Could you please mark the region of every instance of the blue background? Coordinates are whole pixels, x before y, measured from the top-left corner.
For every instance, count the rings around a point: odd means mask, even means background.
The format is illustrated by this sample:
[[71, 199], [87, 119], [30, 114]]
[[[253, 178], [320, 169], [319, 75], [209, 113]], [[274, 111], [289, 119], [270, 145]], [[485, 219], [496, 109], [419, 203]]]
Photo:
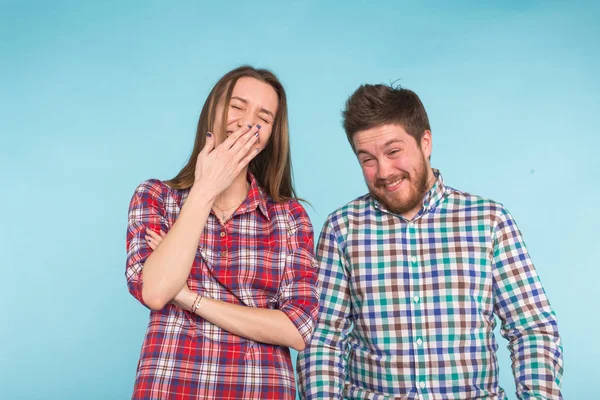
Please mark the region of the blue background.
[[[569, 399], [595, 399], [600, 352], [597, 283], [600, 278], [596, 240], [600, 136], [599, 3], [545, 1], [447, 2], [286, 1], [209, 3], [144, 1], [52, 2], [0, 1], [0, 201], [2, 213], [0, 235], [0, 397], [4, 399], [129, 399], [148, 314], [127, 292], [124, 274], [126, 213], [135, 185], [150, 177], [168, 179], [176, 174], [190, 153], [199, 111], [212, 85], [228, 70], [245, 63], [274, 70], [288, 91], [295, 179], [299, 194], [311, 202], [310, 214], [317, 234], [328, 213], [366, 191], [361, 172], [342, 131], [340, 112], [347, 97], [359, 84], [395, 81], [419, 93], [428, 111], [433, 131], [433, 166], [440, 169], [449, 185], [503, 202], [517, 219], [557, 316], [565, 350], [564, 396]], [[515, 399], [506, 342], [500, 338], [501, 383]]]

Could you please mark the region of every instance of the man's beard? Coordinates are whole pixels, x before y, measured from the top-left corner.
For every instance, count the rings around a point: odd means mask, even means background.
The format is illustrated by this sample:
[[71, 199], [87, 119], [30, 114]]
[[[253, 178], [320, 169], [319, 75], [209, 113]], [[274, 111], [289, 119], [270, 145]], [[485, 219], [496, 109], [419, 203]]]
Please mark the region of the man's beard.
[[[368, 185], [370, 194], [390, 212], [401, 215], [410, 211], [421, 205], [424, 197], [428, 189], [428, 175], [427, 162], [423, 154], [420, 165], [415, 170], [413, 176], [404, 171], [400, 174], [396, 174], [386, 179], [379, 179], [375, 182], [374, 187]], [[402, 185], [409, 184], [408, 188], [404, 188], [397, 192], [388, 192], [384, 184], [393, 182], [404, 177]]]

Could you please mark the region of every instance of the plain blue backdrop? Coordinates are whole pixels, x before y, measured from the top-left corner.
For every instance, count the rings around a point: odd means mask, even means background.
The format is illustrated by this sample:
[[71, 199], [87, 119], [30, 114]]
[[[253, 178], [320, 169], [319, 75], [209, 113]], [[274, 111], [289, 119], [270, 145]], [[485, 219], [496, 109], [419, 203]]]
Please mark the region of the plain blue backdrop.
[[[599, 152], [600, 70], [600, 8], [597, 2], [527, 1], [388, 2], [346, 1], [190, 2], [142, 1], [0, 1], [0, 202], [2, 213], [0, 235], [0, 393], [1, 399], [129, 399], [149, 313], [127, 293], [124, 274], [126, 217], [129, 200], [137, 184], [148, 178], [173, 178], [190, 154], [198, 114], [211, 87], [222, 74], [244, 63], [270, 68], [281, 78], [288, 92], [295, 178], [298, 193], [313, 204], [308, 209], [317, 234], [328, 213], [366, 191], [361, 172], [342, 130], [340, 112], [347, 97], [360, 83], [396, 82], [419, 93], [428, 111], [433, 133], [433, 166], [441, 170], [448, 185], [501, 201], [516, 217], [557, 316], [565, 352], [564, 396], [569, 399], [593, 399], [600, 376], [597, 365], [600, 354], [597, 288], [600, 276], [597, 252]], [[506, 341], [500, 339], [500, 382], [515, 399]]]

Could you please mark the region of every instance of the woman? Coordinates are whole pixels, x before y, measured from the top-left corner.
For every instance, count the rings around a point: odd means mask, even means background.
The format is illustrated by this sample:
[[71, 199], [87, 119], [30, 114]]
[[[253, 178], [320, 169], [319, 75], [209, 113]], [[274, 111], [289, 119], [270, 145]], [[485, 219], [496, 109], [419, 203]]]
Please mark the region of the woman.
[[223, 76], [209, 94], [200, 115], [193, 151], [188, 163], [174, 179], [168, 181], [148, 180], [138, 186], [131, 201], [128, 220], [126, 277], [131, 294], [151, 310], [149, 324], [140, 355], [133, 395], [133, 399], [295, 399], [295, 382], [288, 346], [301, 351], [311, 337], [318, 310], [318, 295], [313, 247], [313, 232], [309, 218], [297, 199], [292, 184], [285, 91], [276, 77], [268, 70], [240, 67]]

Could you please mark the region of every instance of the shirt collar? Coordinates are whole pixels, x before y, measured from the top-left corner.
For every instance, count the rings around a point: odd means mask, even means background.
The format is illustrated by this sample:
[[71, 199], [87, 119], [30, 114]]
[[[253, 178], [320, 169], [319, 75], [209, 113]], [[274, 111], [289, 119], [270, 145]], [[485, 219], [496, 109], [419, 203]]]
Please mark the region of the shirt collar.
[[258, 208], [268, 220], [270, 220], [267, 205], [268, 196], [260, 186], [252, 173], [248, 172], [247, 179], [250, 185], [247, 196], [243, 203], [242, 207], [240, 208], [238, 213], [242, 213], [254, 211]]
[[440, 204], [444, 197], [446, 192], [446, 186], [444, 185], [443, 178], [439, 170], [432, 168], [436, 180], [432, 188], [428, 191], [424, 197], [423, 202], [423, 208], [422, 210], [424, 213], [430, 210], [435, 208], [439, 204]]
[[[439, 170], [432, 168], [432, 170], [436, 179], [432, 187], [425, 195], [422, 202], [422, 208], [413, 219], [414, 220], [419, 218], [428, 212], [434, 209], [437, 205], [441, 203], [445, 197], [447, 188], [444, 184], [442, 176]], [[372, 201], [375, 208], [386, 212], [390, 212], [374, 198], [370, 196]]]

